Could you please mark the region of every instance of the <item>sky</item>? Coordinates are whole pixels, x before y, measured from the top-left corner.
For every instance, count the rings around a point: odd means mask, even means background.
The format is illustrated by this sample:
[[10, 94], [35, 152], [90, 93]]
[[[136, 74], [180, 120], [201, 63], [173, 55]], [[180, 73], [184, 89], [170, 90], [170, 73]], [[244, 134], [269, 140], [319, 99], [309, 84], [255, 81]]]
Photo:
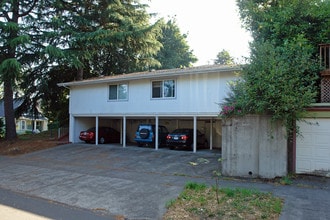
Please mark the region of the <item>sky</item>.
[[140, 2], [149, 4], [148, 13], [157, 13], [157, 19], [162, 17], [168, 20], [174, 16], [180, 29], [182, 34], [188, 34], [187, 40], [190, 47], [193, 51], [193, 54], [198, 58], [198, 62], [193, 65], [196, 66], [213, 64], [217, 54], [224, 49], [228, 51], [231, 56], [235, 58], [236, 61], [241, 61], [243, 57], [248, 57], [249, 53], [249, 47], [248, 45], [251, 40], [250, 34], [241, 27], [241, 23], [239, 17], [238, 9], [236, 5], [236, 0], [205, 0], [201, 1], [193, 0], [144, 0]]

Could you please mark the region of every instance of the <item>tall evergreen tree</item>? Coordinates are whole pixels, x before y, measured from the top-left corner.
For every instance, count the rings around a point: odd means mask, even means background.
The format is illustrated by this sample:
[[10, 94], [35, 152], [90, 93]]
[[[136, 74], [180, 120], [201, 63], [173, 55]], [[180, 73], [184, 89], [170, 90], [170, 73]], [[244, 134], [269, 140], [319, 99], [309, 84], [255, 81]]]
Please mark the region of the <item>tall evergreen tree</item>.
[[57, 83], [64, 82], [73, 81], [76, 74], [71, 74], [76, 70], [67, 66], [57, 66], [50, 69], [45, 76], [43, 80], [39, 83], [38, 91], [41, 95], [41, 100], [42, 110], [43, 114], [53, 122], [57, 123], [57, 125], [61, 126], [67, 126], [69, 123], [69, 100], [68, 98], [69, 94], [69, 90], [65, 88], [57, 86]]
[[145, 10], [145, 5], [140, 4], [137, 0], [90, 0], [86, 1], [52, 0], [48, 1], [40, 0], [14, 0], [10, 1], [0, 1], [0, 79], [4, 86], [4, 91], [6, 122], [6, 139], [16, 139], [15, 116], [13, 106], [13, 96], [19, 92], [18, 84], [26, 97], [25, 110], [31, 105], [35, 107], [39, 100], [45, 97], [40, 88], [52, 84], [46, 80], [53, 77], [46, 77], [47, 73], [58, 66], [76, 70], [75, 79], [81, 79], [100, 74], [106, 75], [146, 69], [150, 66], [159, 64], [153, 57], [162, 45], [156, 40], [160, 30], [157, 23], [149, 26], [149, 16]]
[[127, 73], [158, 64], [152, 57], [159, 50], [160, 44], [156, 38], [159, 32], [158, 25], [150, 26], [149, 21], [149, 15], [146, 13], [145, 6], [134, 0], [92, 0], [88, 1], [82, 0], [72, 1], [56, 0], [57, 17], [53, 18], [56, 22], [59, 44], [65, 58], [64, 62], [77, 69], [77, 80], [87, 78], [91, 75], [106, 75], [126, 72]]
[[5, 131], [5, 139], [12, 140], [17, 138], [15, 122], [15, 115], [13, 107], [13, 99], [14, 95], [17, 91], [17, 83], [21, 80], [22, 72], [34, 65], [37, 59], [36, 56], [42, 50], [42, 46], [39, 42], [41, 34], [36, 23], [42, 21], [43, 16], [41, 16], [43, 1], [33, 0], [26, 0], [24, 1], [16, 0], [10, 1], [1, 1], [0, 4], [0, 79], [4, 86]]
[[197, 59], [190, 48], [187, 42], [187, 34], [182, 34], [177, 24], [176, 23], [175, 19], [173, 19], [168, 21], [162, 25], [162, 34], [159, 38], [159, 40], [162, 44], [162, 48], [157, 54], [155, 58], [159, 61], [161, 65], [158, 69], [170, 69], [184, 67], [188, 67], [197, 61]]
[[[68, 116], [60, 109], [57, 106], [61, 105], [61, 109], [68, 105], [67, 94], [61, 89], [57, 89], [57, 83], [74, 80], [79, 80], [101, 75], [108, 75], [126, 73], [147, 69], [160, 64], [154, 57], [161, 45], [157, 38], [160, 33], [159, 24], [149, 25], [149, 16], [145, 10], [145, 5], [138, 4], [138, 1], [97, 0], [89, 1], [76, 1], [54, 0], [53, 4], [49, 5], [51, 14], [43, 28], [48, 31], [45, 52], [47, 62], [39, 63], [40, 68], [25, 73], [25, 77], [21, 86], [27, 96], [36, 99], [42, 100], [44, 112], [52, 120], [58, 120], [63, 124]], [[51, 110], [58, 111], [55, 113], [49, 111]]]

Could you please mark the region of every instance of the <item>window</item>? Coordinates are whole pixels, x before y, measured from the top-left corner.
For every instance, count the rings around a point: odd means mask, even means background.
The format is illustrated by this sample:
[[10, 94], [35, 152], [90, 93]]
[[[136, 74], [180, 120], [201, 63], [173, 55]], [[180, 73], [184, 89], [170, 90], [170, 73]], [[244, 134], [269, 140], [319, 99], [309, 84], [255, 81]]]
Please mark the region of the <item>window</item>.
[[164, 80], [162, 81], [153, 81], [152, 84], [152, 98], [174, 98], [175, 96], [175, 80]]
[[127, 100], [128, 98], [128, 85], [126, 84], [120, 84], [116, 85], [110, 85], [109, 88], [109, 100]]

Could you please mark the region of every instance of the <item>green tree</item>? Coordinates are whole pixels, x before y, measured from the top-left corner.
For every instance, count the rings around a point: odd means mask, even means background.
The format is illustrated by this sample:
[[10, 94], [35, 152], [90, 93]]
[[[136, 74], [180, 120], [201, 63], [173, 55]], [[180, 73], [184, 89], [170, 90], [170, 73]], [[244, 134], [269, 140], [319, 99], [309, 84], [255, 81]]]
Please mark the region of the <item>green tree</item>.
[[74, 80], [75, 75], [71, 74], [74, 70], [74, 68], [70, 68], [66, 66], [56, 66], [51, 69], [40, 83], [38, 91], [41, 95], [41, 100], [43, 114], [47, 117], [50, 121], [55, 122], [60, 126], [67, 126], [69, 123], [68, 117], [69, 115], [69, 90], [65, 88], [57, 86], [57, 83], [72, 81]]
[[42, 100], [43, 109], [50, 120], [58, 121], [63, 125], [68, 118], [68, 112], [61, 109], [68, 107], [67, 91], [63, 89], [58, 89], [57, 84], [64, 81], [80, 80], [101, 75], [109, 75], [134, 72], [140, 70], [145, 70], [151, 67], [159, 65], [159, 63], [154, 57], [161, 45], [157, 38], [160, 33], [160, 27], [158, 21], [153, 25], [149, 24], [149, 15], [146, 13], [145, 6], [138, 3], [138, 1], [110, 1], [106, 0], [78, 1], [54, 0], [48, 6], [50, 12], [47, 20], [44, 24], [43, 28], [48, 31], [45, 46], [45, 55], [44, 60], [39, 61], [36, 68], [26, 70], [24, 74], [24, 79], [20, 85], [26, 97], [25, 106], [33, 106], [38, 100]]
[[216, 59], [214, 60], [214, 64], [229, 65], [234, 64], [234, 58], [230, 56], [229, 52], [223, 49], [223, 50], [218, 53]]
[[42, 22], [44, 17], [47, 17], [41, 15], [43, 7], [43, 1], [32, 0], [26, 1], [13, 0], [11, 1], [1, 1], [0, 4], [0, 79], [3, 84], [4, 90], [5, 129], [5, 139], [12, 140], [17, 138], [15, 122], [15, 115], [13, 105], [13, 98], [17, 89], [17, 83], [21, 81], [22, 72], [34, 65], [35, 61], [39, 58], [36, 58], [42, 49], [40, 42], [42, 34], [36, 26], [36, 22]]
[[74, 1], [56, 0], [56, 12], [57, 16], [52, 20], [58, 34], [58, 48], [53, 48], [55, 51], [61, 49], [62, 57], [58, 62], [64, 62], [77, 70], [77, 80], [97, 75], [108, 75], [122, 73], [129, 73], [138, 70], [147, 69], [148, 66], [160, 65], [153, 57], [160, 48], [161, 44], [157, 41], [157, 37], [160, 32], [158, 24], [152, 25], [149, 24], [149, 16], [146, 12], [145, 5], [140, 4], [135, 0], [121, 0], [117, 1], [101, 0], [93, 0], [88, 1], [82, 0]]
[[319, 69], [317, 54], [318, 54], [318, 44], [329, 40], [329, 13], [330, 7], [329, 1], [315, 0], [295, 0], [291, 1], [279, 0], [275, 1], [259, 0], [248, 0], [250, 1], [236, 0], [240, 10], [241, 18], [245, 26], [252, 34], [254, 41], [250, 46], [251, 52], [249, 64], [245, 65], [242, 72], [243, 84], [239, 84], [239, 88], [245, 91], [235, 93], [244, 95], [238, 95], [233, 103], [226, 103], [239, 106], [244, 113], [252, 113], [271, 114], [274, 120], [282, 120], [288, 130], [289, 134], [292, 134], [294, 121], [301, 119], [307, 106], [316, 101], [317, 95], [317, 84]]
[[295, 126], [295, 122], [302, 119], [307, 107], [318, 99], [317, 94], [319, 90], [319, 81], [318, 76], [319, 72], [318, 47], [319, 43], [328, 43], [330, 39], [330, 1], [318, 0], [294, 0], [290, 1], [282, 0], [269, 1], [265, 0], [237, 0], [242, 22], [246, 28], [250, 31], [254, 40], [250, 47], [251, 54], [250, 63], [243, 68], [244, 90], [245, 88], [244, 96], [240, 96], [237, 103], [244, 103], [239, 105], [243, 107], [243, 112], [266, 113], [271, 114], [273, 120], [279, 120], [283, 122], [287, 129], [288, 139], [288, 167], [289, 171], [293, 171], [293, 138], [294, 132], [300, 134], [299, 127]]
[[273, 1], [263, 0], [237, 0], [241, 19], [245, 28], [251, 32], [254, 41], [262, 42], [268, 40], [272, 40], [272, 43], [276, 45], [282, 45], [287, 39], [291, 39], [301, 35], [305, 37], [311, 45], [313, 45], [317, 54], [317, 50], [318, 44], [328, 42], [330, 37], [330, 2], [322, 0], [293, 0], [289, 1], [285, 0], [277, 0]]
[[5, 131], [4, 133], [4, 128], [5, 126], [4, 125], [3, 118], [0, 118], [0, 139], [3, 139], [4, 137]]
[[184, 67], [190, 67], [193, 63], [197, 62], [197, 58], [194, 55], [192, 49], [191, 51], [187, 42], [187, 34], [181, 34], [179, 27], [176, 23], [175, 19], [173, 19], [168, 21], [162, 25], [162, 35], [157, 39], [162, 43], [162, 47], [155, 57], [159, 61], [161, 66], [156, 69], [170, 69]]
[[274, 120], [282, 120], [290, 133], [294, 128], [292, 122], [300, 119], [305, 111], [305, 108], [316, 101], [317, 95], [317, 89], [316, 84], [318, 77], [319, 66], [317, 61], [313, 56], [313, 47], [303, 38], [298, 38], [284, 43], [283, 46], [275, 46], [270, 42], [266, 42], [262, 44], [258, 44], [254, 46], [255, 50], [250, 59], [251, 63], [243, 68], [243, 78], [245, 81], [245, 96], [239, 98], [238, 103], [244, 103], [244, 112], [263, 114], [271, 114]]

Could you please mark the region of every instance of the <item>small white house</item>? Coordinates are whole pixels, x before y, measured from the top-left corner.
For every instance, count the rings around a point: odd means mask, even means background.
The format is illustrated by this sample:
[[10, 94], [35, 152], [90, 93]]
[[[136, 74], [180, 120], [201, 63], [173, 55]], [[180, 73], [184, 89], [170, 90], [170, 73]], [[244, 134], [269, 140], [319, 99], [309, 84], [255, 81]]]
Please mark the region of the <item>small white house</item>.
[[[241, 67], [235, 66], [211, 65], [205, 66], [181, 69], [162, 70], [100, 77], [86, 80], [69, 82], [58, 84], [69, 89], [70, 89], [70, 104], [69, 108], [70, 118], [70, 122], [69, 141], [75, 143], [80, 142], [79, 137], [80, 131], [85, 130], [91, 127], [110, 126], [121, 131], [121, 142], [124, 148], [129, 141], [133, 142], [135, 133], [139, 123], [152, 123], [156, 125], [164, 125], [171, 131], [177, 128], [189, 127], [195, 129], [195, 136], [197, 129], [203, 132], [207, 135], [210, 148], [221, 148], [221, 121], [218, 116], [220, 111], [219, 104], [223, 100], [229, 90], [228, 82], [236, 79]], [[194, 146], [194, 153], [196, 150], [196, 140]], [[156, 144], [158, 136], [156, 130]]]
[[[47, 131], [48, 129], [48, 120], [46, 117], [45, 118], [39, 110], [37, 115], [33, 115], [28, 113], [23, 113], [20, 117], [15, 120], [16, 124], [16, 132], [19, 134], [23, 134], [27, 132], [36, 132]], [[4, 101], [0, 99], [0, 119], [1, 117], [5, 123]], [[14, 110], [15, 109], [16, 109], [22, 105], [23, 101], [22, 99], [15, 99], [13, 103]]]

